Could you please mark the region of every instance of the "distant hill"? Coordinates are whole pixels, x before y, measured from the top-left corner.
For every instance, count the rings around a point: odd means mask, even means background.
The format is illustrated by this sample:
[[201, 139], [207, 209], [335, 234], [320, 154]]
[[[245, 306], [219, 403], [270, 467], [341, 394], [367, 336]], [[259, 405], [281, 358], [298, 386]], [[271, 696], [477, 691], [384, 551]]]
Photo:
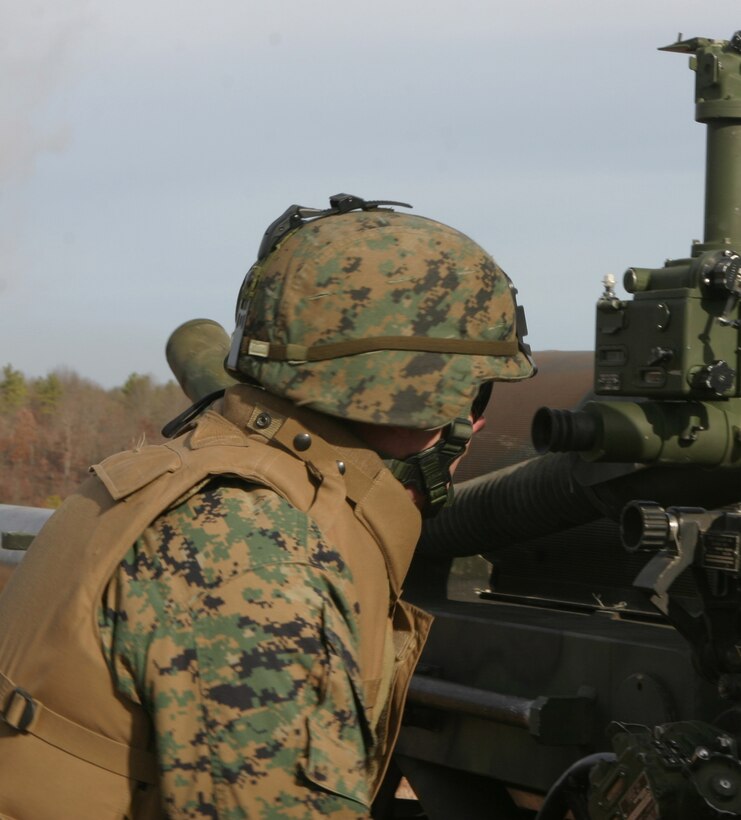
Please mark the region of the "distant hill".
[[476, 437], [470, 451], [455, 474], [457, 482], [533, 457], [535, 453], [530, 441], [530, 428], [533, 415], [542, 405], [558, 409], [570, 409], [577, 405], [592, 388], [594, 353], [589, 351], [543, 351], [532, 354], [539, 369], [534, 378], [521, 382], [495, 383], [486, 416], [487, 425]]
[[122, 387], [107, 390], [71, 371], [56, 371], [43, 378], [29, 379], [9, 364], [0, 371], [0, 503], [20, 505], [55, 507], [87, 476], [89, 466], [114, 452], [132, 447], [141, 442], [154, 443], [161, 441], [160, 428], [189, 403], [176, 383], [156, 384], [150, 376], [132, 373]]
[[[157, 385], [150, 377], [132, 373], [123, 386], [109, 391], [71, 371], [54, 372], [41, 379], [29, 379], [8, 364], [0, 372], [0, 503], [36, 506], [55, 506], [86, 477], [89, 466], [114, 452], [133, 447], [139, 442], [156, 443], [162, 440], [159, 432], [163, 424], [189, 404], [176, 383]], [[488, 425], [477, 437], [455, 478], [460, 481], [534, 456], [530, 441], [531, 418], [538, 407], [573, 408], [591, 388], [593, 353], [546, 351], [534, 354], [539, 370], [537, 377], [520, 383], [496, 383], [486, 415]]]

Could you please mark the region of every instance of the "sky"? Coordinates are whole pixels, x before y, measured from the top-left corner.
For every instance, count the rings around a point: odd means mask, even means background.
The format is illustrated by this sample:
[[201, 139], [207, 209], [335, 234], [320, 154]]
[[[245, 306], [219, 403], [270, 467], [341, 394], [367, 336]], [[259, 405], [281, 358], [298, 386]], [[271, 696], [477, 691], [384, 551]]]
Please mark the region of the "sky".
[[65, 367], [108, 388], [122, 384], [132, 372], [170, 379], [163, 351], [168, 336], [180, 323], [199, 316], [215, 319], [231, 332], [237, 291], [267, 225], [291, 203], [322, 208], [335, 192], [411, 202], [416, 213], [449, 223], [484, 245], [514, 280], [527, 313], [532, 349], [592, 350], [595, 306], [603, 276], [688, 256], [693, 239], [702, 239], [705, 128], [694, 121], [694, 80], [686, 56], [657, 51], [681, 35], [728, 39], [741, 25], [739, 0], [622, 0], [618, 3], [590, 0], [379, 0], [363, 4], [347, 0], [126, 0], [0, 0], [0, 360], [35, 378]]

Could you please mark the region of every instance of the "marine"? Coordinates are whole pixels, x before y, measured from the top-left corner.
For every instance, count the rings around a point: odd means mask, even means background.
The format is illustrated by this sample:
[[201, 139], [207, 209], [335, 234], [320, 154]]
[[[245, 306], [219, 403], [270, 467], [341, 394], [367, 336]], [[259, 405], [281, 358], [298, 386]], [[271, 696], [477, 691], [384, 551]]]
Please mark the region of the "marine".
[[168, 426], [169, 442], [116, 454], [91, 468], [91, 476], [46, 524], [0, 598], [0, 816], [23, 820], [137, 818], [366, 818], [396, 738], [408, 684], [431, 619], [402, 600], [403, 581], [425, 516], [434, 514], [451, 500], [451, 475], [482, 420], [492, 381], [529, 378], [534, 372], [512, 283], [487, 253], [467, 236], [438, 222], [391, 209], [398, 204], [339, 194], [325, 210], [292, 206], [269, 226], [239, 293], [232, 345], [225, 366], [241, 382], [219, 396], [210, 396]]

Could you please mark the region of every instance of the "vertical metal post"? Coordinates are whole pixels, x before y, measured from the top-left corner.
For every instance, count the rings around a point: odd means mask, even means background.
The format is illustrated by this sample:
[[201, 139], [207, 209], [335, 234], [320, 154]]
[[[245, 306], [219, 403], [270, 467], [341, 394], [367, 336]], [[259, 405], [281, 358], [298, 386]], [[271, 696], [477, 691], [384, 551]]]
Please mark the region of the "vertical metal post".
[[706, 176], [704, 238], [703, 249], [720, 249], [728, 247], [741, 248], [741, 119], [719, 118], [706, 120], [707, 130]]
[[677, 42], [660, 50], [690, 54], [690, 67], [696, 74], [695, 92], [696, 120], [707, 127], [704, 241], [693, 246], [692, 255], [697, 256], [706, 251], [741, 247], [741, 32], [736, 32], [729, 41], [697, 37]]

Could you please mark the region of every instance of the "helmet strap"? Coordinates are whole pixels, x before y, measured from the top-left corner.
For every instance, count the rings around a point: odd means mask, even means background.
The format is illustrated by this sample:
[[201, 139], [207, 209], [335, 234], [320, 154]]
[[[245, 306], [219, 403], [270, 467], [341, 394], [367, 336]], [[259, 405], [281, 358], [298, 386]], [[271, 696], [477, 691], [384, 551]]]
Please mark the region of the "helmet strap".
[[474, 431], [472, 424], [468, 419], [456, 418], [445, 429], [442, 436], [434, 445], [405, 459], [385, 459], [385, 463], [395, 477], [405, 486], [415, 486], [425, 497], [425, 502], [422, 512], [424, 517], [433, 517], [444, 507], [452, 502], [454, 494], [450, 469], [453, 462], [463, 455]]

